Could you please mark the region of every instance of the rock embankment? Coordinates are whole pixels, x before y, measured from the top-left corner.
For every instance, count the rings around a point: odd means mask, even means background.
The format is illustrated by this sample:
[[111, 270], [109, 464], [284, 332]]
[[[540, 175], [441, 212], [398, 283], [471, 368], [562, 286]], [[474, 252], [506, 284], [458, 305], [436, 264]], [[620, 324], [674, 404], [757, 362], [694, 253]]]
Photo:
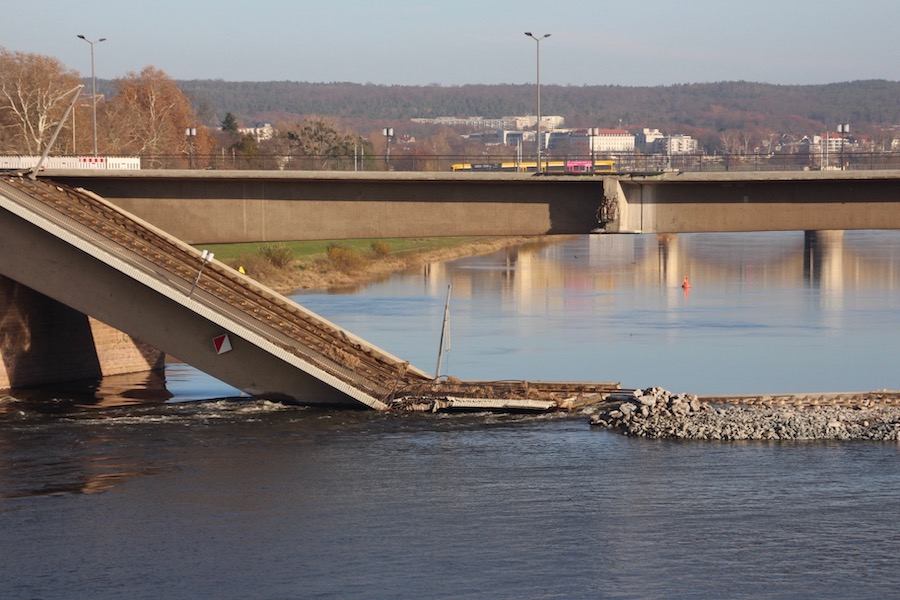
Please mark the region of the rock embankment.
[[693, 395], [671, 393], [658, 387], [644, 390], [636, 390], [627, 398], [619, 397], [597, 408], [591, 419], [591, 426], [610, 428], [634, 437], [715, 440], [883, 440], [900, 441], [900, 407], [893, 396], [882, 401], [878, 393], [859, 394], [856, 401], [848, 401], [847, 395], [835, 396], [830, 400], [812, 404], [799, 397], [797, 402], [786, 402], [784, 395], [775, 402], [766, 403], [755, 397], [752, 402], [740, 402], [734, 399], [723, 402], [710, 402]]

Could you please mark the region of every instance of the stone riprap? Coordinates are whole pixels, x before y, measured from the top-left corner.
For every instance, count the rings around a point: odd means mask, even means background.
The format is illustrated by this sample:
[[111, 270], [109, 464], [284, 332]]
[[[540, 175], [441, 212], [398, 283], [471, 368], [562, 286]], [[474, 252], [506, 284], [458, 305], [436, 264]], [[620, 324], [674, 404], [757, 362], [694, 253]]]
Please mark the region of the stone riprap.
[[879, 440], [900, 441], [900, 410], [894, 395], [875, 392], [855, 395], [839, 395], [823, 396], [812, 401], [806, 396], [789, 397], [781, 396], [766, 401], [763, 397], [753, 397], [742, 403], [733, 398], [723, 401], [712, 402], [693, 395], [671, 393], [658, 387], [644, 390], [636, 390], [628, 397], [617, 397], [595, 408], [591, 418], [591, 425], [616, 430], [633, 437], [714, 440]]

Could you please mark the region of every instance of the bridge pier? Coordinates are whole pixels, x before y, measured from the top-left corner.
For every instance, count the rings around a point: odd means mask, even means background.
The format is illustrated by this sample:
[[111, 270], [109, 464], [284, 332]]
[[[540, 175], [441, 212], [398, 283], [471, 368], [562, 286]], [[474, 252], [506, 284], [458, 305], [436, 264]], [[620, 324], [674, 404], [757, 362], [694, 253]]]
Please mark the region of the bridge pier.
[[163, 366], [164, 354], [120, 331], [89, 317], [11, 279], [0, 276], [0, 389], [37, 386], [46, 384], [153, 370]]
[[895, 172], [796, 172], [774, 173], [746, 172], [670, 173], [652, 176], [605, 178], [603, 196], [598, 215], [601, 230], [608, 233], [675, 233], [887, 229], [900, 229], [900, 212], [896, 207], [899, 178]]

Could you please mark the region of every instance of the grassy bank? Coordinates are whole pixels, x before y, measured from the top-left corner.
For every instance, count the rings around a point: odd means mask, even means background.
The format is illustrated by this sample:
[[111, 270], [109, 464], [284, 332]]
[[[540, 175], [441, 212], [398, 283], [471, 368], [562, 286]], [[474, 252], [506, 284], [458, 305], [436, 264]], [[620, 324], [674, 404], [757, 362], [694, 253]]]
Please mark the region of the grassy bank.
[[201, 247], [215, 253], [217, 258], [227, 263], [234, 260], [259, 254], [268, 246], [282, 246], [288, 249], [296, 260], [307, 261], [326, 258], [328, 248], [336, 244], [362, 254], [368, 253], [376, 242], [386, 244], [392, 254], [419, 253], [444, 249], [450, 249], [495, 239], [478, 237], [454, 237], [452, 238], [399, 238], [375, 239], [299, 241], [268, 243], [247, 243], [204, 245]]
[[325, 289], [350, 288], [428, 263], [493, 252], [507, 246], [538, 242], [545, 238], [532, 236], [493, 238], [476, 237], [333, 240], [203, 245], [199, 247], [215, 253], [216, 259], [236, 269], [243, 269], [247, 275], [280, 292], [287, 293], [303, 289]]

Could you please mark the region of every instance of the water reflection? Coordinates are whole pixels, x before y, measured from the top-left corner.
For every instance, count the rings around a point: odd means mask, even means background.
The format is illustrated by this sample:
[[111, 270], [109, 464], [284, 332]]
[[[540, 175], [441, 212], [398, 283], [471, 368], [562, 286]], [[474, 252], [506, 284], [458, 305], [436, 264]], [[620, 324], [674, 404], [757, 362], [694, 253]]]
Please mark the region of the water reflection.
[[[453, 285], [453, 348], [447, 372], [460, 378], [515, 378], [553, 380], [621, 381], [625, 388], [658, 385], [679, 391], [716, 394], [848, 391], [900, 387], [886, 356], [898, 347], [884, 332], [900, 322], [896, 295], [900, 232], [847, 232], [582, 236], [551, 243], [510, 248], [488, 256], [474, 257], [426, 267], [418, 274], [399, 275], [352, 295], [298, 294], [299, 302], [420, 367], [434, 364], [443, 294], [449, 282]], [[681, 288], [685, 277], [690, 278], [690, 290]]]
[[56, 414], [87, 408], [99, 409], [126, 405], [164, 402], [174, 396], [166, 387], [166, 373], [163, 369], [139, 373], [111, 375], [94, 379], [81, 380], [31, 388], [17, 388], [10, 391], [6, 402], [0, 402], [0, 415], [11, 411]]
[[[867, 290], [890, 291], [896, 289], [898, 269], [898, 236], [888, 232], [808, 232], [741, 234], [670, 234], [654, 236], [594, 236], [559, 244], [526, 246], [507, 249], [490, 258], [478, 257], [438, 266], [432, 265], [425, 272], [430, 292], [440, 290], [448, 279], [453, 283], [455, 295], [471, 298], [483, 290], [498, 289], [504, 298], [515, 299], [516, 311], [525, 314], [532, 310], [564, 310], [587, 294], [608, 293], [637, 288], [664, 290], [668, 303], [679, 303], [691, 293], [684, 294], [683, 281], [689, 277], [691, 289], [753, 291], [791, 287], [821, 291], [822, 307], [840, 309], [842, 292]], [[565, 290], [565, 294], [547, 296], [547, 290]]]
[[103, 492], [130, 478], [160, 471], [159, 465], [147, 464], [146, 458], [138, 459], [124, 448], [120, 433], [92, 427], [58, 427], [60, 415], [51, 418], [44, 412], [32, 413], [33, 407], [45, 412], [52, 402], [17, 401], [7, 399], [3, 404], [10, 410], [14, 410], [18, 418], [7, 421], [0, 430], [0, 451], [5, 459], [0, 465], [0, 498], [18, 498], [34, 496], [53, 496], [77, 493], [88, 494]]
[[851, 289], [871, 288], [892, 290], [896, 288], [898, 249], [898, 235], [891, 232], [806, 232], [739, 234], [684, 234], [591, 236], [557, 244], [524, 246], [506, 249], [489, 258], [481, 257], [463, 259], [447, 264], [428, 266], [425, 271], [430, 291], [439, 291], [447, 279], [452, 279], [455, 292], [471, 297], [478, 290], [498, 288], [505, 295], [513, 294], [523, 300], [523, 312], [532, 304], [537, 291], [562, 288], [576, 292], [601, 292], [634, 287], [680, 288], [686, 275], [692, 283], [719, 289], [737, 284], [744, 290], [799, 285], [830, 292], [842, 292], [846, 284]]

